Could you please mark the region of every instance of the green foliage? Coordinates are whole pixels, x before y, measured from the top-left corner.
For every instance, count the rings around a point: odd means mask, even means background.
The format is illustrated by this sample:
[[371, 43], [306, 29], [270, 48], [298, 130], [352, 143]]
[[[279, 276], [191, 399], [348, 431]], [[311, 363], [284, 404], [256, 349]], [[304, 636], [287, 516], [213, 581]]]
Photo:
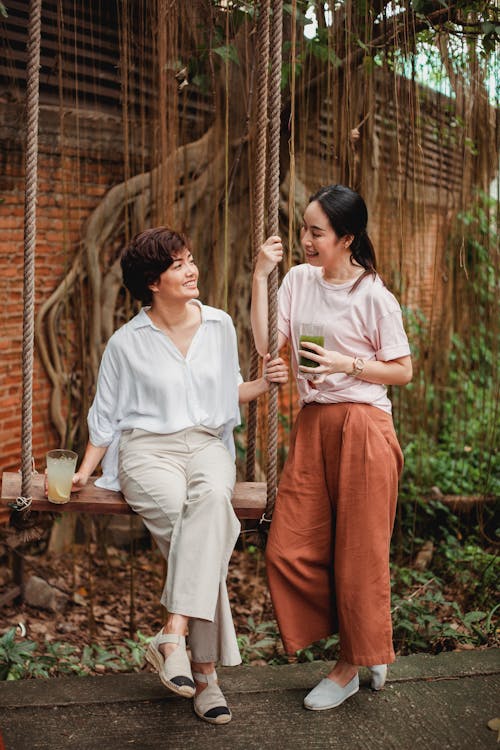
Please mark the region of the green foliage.
[[221, 45], [223, 46], [216, 47], [212, 49], [212, 52], [222, 58], [225, 63], [231, 61], [238, 65], [240, 64], [237, 49], [232, 45]]
[[37, 645], [31, 641], [19, 642], [16, 641], [16, 628], [10, 628], [0, 639], [0, 680], [11, 680], [18, 679], [24, 675], [25, 665], [29, 663]]
[[[426, 349], [430, 338], [430, 323], [420, 311], [403, 310], [416, 364], [414, 381], [398, 396], [400, 431], [405, 457], [405, 469], [401, 490], [402, 498], [415, 500], [429, 495], [431, 487], [436, 486], [445, 494], [463, 495], [500, 494], [500, 457], [494, 447], [498, 439], [499, 384], [497, 363], [500, 346], [500, 332], [497, 319], [500, 291], [496, 266], [498, 260], [495, 256], [497, 238], [492, 220], [496, 205], [484, 194], [473, 209], [459, 216], [459, 231], [465, 238], [463, 245], [463, 262], [469, 279], [457, 278], [456, 283], [462, 304], [456, 314], [461, 328], [452, 333], [447, 361], [441, 369], [447, 374], [444, 382], [436, 383], [424, 366]], [[450, 252], [462, 244], [458, 238], [451, 238]], [[449, 265], [459, 262], [453, 257]]]
[[275, 657], [275, 653], [279, 640], [279, 635], [275, 621], [264, 621], [257, 624], [252, 616], [248, 616], [246, 626], [246, 632], [237, 636], [238, 646], [240, 651], [243, 664], [249, 664], [257, 659], [276, 663]]
[[392, 614], [395, 646], [398, 652], [404, 654], [420, 651], [437, 652], [456, 648], [462, 644], [475, 647], [486, 645], [498, 645], [496, 630], [497, 613], [500, 606], [496, 601], [496, 584], [500, 570], [500, 562], [497, 556], [486, 552], [476, 545], [462, 545], [450, 534], [438, 550], [431, 571], [420, 571], [413, 568], [392, 565]]
[[459, 590], [463, 603], [466, 608], [480, 607], [482, 609], [494, 609], [497, 599], [497, 587], [500, 576], [500, 559], [497, 554], [482, 549], [478, 544], [468, 540], [463, 544], [454, 534], [446, 534], [443, 539], [442, 551], [437, 557], [433, 566], [434, 570], [455, 589]]
[[481, 30], [484, 35], [482, 41], [483, 47], [486, 54], [493, 53], [500, 42], [500, 23], [493, 23], [489, 21], [486, 21], [481, 24]]
[[26, 678], [46, 678], [67, 675], [82, 676], [106, 671], [121, 672], [139, 671], [143, 663], [148, 640], [139, 630], [136, 634], [136, 639], [125, 639], [123, 643], [111, 649], [106, 649], [97, 644], [85, 645], [82, 651], [67, 643], [57, 641], [49, 642], [41, 649], [36, 642], [26, 639], [16, 640], [16, 628], [11, 628], [0, 637], [0, 680], [16, 680]]
[[320, 659], [328, 661], [338, 658], [339, 644], [339, 638], [338, 634], [334, 634], [326, 638], [321, 640], [297, 652], [297, 657], [299, 662], [311, 662]]

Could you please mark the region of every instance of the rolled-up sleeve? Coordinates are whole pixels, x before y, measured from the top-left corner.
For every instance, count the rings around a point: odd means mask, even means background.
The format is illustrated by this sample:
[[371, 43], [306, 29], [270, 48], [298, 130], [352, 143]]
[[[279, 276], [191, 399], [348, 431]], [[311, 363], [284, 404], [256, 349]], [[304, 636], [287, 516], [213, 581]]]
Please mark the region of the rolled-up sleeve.
[[119, 418], [118, 409], [119, 379], [117, 363], [111, 346], [109, 343], [103, 354], [99, 370], [95, 397], [88, 414], [89, 441], [96, 447], [106, 447], [110, 445], [116, 435]]
[[390, 361], [410, 354], [410, 349], [408, 339], [403, 324], [401, 310], [397, 309], [383, 316], [378, 320], [377, 329], [376, 356], [377, 360], [382, 361]]

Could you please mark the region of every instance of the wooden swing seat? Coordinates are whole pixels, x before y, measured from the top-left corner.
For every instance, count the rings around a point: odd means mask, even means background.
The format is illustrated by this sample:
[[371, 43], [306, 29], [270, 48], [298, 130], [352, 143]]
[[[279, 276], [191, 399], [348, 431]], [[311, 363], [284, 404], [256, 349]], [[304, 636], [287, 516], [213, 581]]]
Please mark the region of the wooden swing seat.
[[[101, 515], [116, 515], [131, 514], [132, 511], [120, 492], [100, 488], [95, 486], [94, 482], [97, 477], [91, 477], [88, 483], [80, 492], [72, 494], [69, 502], [64, 504], [51, 503], [44, 494], [44, 474], [34, 473], [32, 481], [32, 503], [31, 507], [33, 511], [68, 512], [76, 512]], [[236, 514], [240, 520], [252, 520], [261, 518], [266, 506], [267, 489], [265, 482], [240, 482], [235, 485], [232, 502]], [[21, 491], [21, 474], [17, 472], [4, 472], [2, 477], [1, 500], [1, 509], [8, 507], [8, 503], [16, 500]]]

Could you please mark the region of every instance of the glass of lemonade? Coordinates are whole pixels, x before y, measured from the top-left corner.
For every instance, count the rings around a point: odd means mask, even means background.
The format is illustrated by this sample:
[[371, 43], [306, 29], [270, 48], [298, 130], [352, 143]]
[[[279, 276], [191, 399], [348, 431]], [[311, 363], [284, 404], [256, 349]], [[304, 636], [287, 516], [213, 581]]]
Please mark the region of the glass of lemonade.
[[[301, 342], [311, 342], [324, 347], [324, 325], [316, 323], [301, 323], [299, 329], [299, 349], [302, 349]], [[319, 363], [301, 355], [299, 363], [301, 366], [312, 367], [318, 367]]]
[[68, 502], [70, 498], [72, 483], [78, 457], [76, 453], [70, 450], [58, 449], [49, 451], [46, 455], [48, 492], [48, 500], [54, 503], [62, 504]]

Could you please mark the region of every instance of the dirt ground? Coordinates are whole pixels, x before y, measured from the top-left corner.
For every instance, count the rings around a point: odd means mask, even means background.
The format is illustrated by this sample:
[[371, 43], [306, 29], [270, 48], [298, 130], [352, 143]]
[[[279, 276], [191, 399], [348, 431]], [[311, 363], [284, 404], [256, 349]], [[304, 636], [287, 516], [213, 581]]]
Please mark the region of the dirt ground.
[[[136, 543], [133, 552], [130, 544], [123, 547], [86, 542], [73, 544], [69, 551], [58, 554], [44, 551], [44, 545], [32, 545], [25, 557], [25, 581], [33, 575], [40, 577], [65, 594], [68, 599], [59, 612], [52, 612], [24, 604], [9, 604], [0, 608], [0, 633], [21, 623], [26, 629], [26, 637], [42, 645], [48, 641], [62, 641], [78, 647], [88, 644], [96, 644], [108, 648], [123, 643], [124, 638], [134, 637], [138, 630], [145, 636], [154, 635], [160, 627], [165, 613], [159, 602], [165, 574], [165, 567], [158, 550], [152, 547], [148, 537]], [[228, 579], [228, 587], [237, 634], [245, 634], [255, 630], [254, 623], [273, 622], [273, 612], [265, 575], [264, 553], [252, 543], [252, 537], [242, 536], [231, 558]], [[0, 590], [8, 589], [10, 581], [9, 558], [8, 549], [4, 546], [0, 573]], [[249, 658], [250, 663], [259, 663], [259, 656], [255, 654]], [[260, 637], [254, 633], [254, 641]]]

